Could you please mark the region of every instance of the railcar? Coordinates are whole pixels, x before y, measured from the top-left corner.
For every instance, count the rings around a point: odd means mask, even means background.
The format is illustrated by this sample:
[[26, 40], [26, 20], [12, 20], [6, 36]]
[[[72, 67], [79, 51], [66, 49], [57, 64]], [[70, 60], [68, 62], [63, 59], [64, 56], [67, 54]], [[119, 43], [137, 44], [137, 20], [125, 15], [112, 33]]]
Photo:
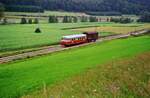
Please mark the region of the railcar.
[[69, 46], [76, 45], [84, 43], [96, 41], [98, 38], [98, 33], [96, 32], [84, 32], [83, 34], [79, 34], [71, 35], [63, 36], [61, 42], [59, 43], [63, 46]]
[[65, 46], [78, 45], [76, 44], [86, 43], [87, 41], [86, 35], [84, 34], [77, 34], [73, 35], [63, 36], [61, 41], [61, 45]]

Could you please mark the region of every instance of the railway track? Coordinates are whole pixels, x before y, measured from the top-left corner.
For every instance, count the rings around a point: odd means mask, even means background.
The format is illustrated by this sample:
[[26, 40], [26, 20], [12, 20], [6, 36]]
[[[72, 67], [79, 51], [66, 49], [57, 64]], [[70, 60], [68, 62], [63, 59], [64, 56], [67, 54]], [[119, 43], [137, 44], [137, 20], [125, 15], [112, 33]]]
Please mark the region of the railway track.
[[[59, 51], [61, 51], [77, 47], [79, 47], [91, 44], [93, 43], [87, 43], [79, 45], [75, 46], [65, 48], [60, 46], [62, 45], [49, 46], [45, 48], [46, 47], [40, 48], [40, 50], [33, 51], [29, 52], [14, 54], [9, 56], [5, 56], [0, 58], [0, 64], [5, 63], [12, 62], [10, 61], [20, 60], [22, 59], [34, 57], [47, 54]], [[117, 39], [122, 38], [126, 38], [130, 36], [133, 36], [134, 34], [137, 35], [143, 34], [147, 32], [149, 32], [149, 30], [142, 30], [140, 31], [133, 32], [131, 33], [123, 34], [113, 35], [98, 39], [97, 43], [98, 42], [102, 42], [103, 41]]]

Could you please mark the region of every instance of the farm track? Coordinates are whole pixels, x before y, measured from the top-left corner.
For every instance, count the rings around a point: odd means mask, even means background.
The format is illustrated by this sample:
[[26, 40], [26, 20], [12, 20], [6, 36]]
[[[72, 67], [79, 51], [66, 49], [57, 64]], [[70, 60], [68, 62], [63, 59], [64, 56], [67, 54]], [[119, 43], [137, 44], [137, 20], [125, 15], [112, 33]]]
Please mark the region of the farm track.
[[[86, 43], [84, 44], [83, 44], [75, 46], [65, 48], [60, 45], [50, 46], [45, 47], [47, 48], [43, 47], [43, 49], [41, 46], [40, 50], [39, 50], [28, 52], [23, 53], [15, 54], [9, 56], [5, 56], [0, 58], [0, 64], [7, 63], [12, 61], [19, 60], [27, 58], [29, 58], [33, 57], [47, 54], [59, 51], [61, 51], [77, 47], [85, 46], [93, 43]], [[135, 34], [136, 35], [143, 34], [149, 32], [149, 30], [141, 30], [139, 31], [134, 32], [130, 33], [124, 34], [113, 35], [102, 38], [101, 38], [98, 40], [96, 41], [99, 42], [110, 40], [122, 38], [126, 38]]]

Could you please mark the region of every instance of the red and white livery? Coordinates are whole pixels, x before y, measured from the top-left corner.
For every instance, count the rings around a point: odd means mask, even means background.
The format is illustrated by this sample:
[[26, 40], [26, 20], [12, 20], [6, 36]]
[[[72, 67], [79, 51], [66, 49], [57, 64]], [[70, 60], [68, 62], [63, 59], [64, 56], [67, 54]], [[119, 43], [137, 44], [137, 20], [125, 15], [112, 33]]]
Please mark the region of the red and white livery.
[[87, 38], [86, 34], [77, 34], [73, 35], [63, 36], [61, 41], [61, 45], [65, 46], [78, 45], [76, 44], [86, 43], [87, 42]]

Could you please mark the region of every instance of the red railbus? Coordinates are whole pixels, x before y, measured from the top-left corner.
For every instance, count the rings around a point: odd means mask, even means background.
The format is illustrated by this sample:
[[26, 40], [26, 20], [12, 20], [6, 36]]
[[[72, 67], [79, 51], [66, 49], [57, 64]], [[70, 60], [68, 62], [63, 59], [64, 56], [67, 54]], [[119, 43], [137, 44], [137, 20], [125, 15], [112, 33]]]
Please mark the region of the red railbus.
[[77, 34], [73, 35], [63, 36], [61, 41], [61, 45], [68, 46], [75, 45], [83, 43], [86, 43], [87, 41], [86, 34]]
[[63, 36], [61, 41], [60, 44], [64, 46], [68, 46], [80, 44], [90, 42], [96, 41], [98, 38], [98, 33], [96, 32], [85, 32], [82, 34], [77, 34], [73, 35]]

